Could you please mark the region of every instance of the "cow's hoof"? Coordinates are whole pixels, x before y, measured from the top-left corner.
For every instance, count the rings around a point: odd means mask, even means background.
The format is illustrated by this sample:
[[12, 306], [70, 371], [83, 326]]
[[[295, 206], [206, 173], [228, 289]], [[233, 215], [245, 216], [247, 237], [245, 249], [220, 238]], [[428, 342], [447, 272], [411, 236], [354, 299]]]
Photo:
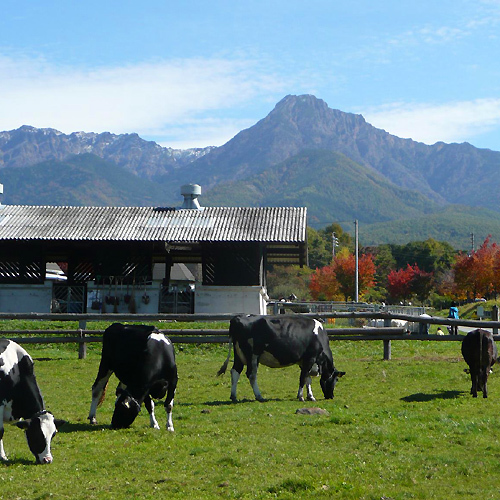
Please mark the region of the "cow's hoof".
[[305, 401], [303, 397], [298, 397], [298, 399], [300, 402], [304, 402]]
[[231, 402], [236, 403], [238, 402], [238, 399], [236, 397], [232, 397], [230, 398]]
[[97, 421], [95, 417], [89, 417], [89, 421], [90, 425], [96, 425], [97, 423]]
[[0, 456], [0, 461], [3, 462], [8, 462], [8, 460], [7, 456], [3, 455], [4, 456]]
[[170, 432], [174, 432], [174, 427], [167, 427], [167, 431]]
[[265, 402], [266, 400], [261, 396], [262, 397], [257, 397], [256, 400], [260, 402]]
[[310, 401], [316, 401], [316, 399], [312, 396], [307, 398], [309, 402]]

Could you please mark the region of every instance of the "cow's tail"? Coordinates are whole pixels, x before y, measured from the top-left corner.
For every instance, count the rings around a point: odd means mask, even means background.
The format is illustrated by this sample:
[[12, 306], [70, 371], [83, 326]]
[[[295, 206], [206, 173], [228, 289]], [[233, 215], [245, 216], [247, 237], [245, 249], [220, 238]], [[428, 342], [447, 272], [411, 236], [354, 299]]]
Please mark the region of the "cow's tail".
[[100, 398], [98, 402], [98, 406], [99, 408], [102, 404], [105, 398], [106, 394], [107, 386], [108, 388], [109, 378], [105, 385]]
[[232, 345], [232, 340], [230, 340], [229, 343], [228, 355], [227, 355], [226, 359], [221, 367], [217, 373], [217, 376], [223, 375], [226, 371], [228, 366], [231, 355]]

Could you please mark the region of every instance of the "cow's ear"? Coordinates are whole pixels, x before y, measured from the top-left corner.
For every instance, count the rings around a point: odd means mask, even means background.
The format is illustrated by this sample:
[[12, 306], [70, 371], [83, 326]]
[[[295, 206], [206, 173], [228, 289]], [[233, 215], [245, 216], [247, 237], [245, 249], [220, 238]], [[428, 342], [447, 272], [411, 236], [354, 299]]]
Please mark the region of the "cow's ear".
[[31, 419], [27, 419], [29, 420], [21, 420], [15, 423], [15, 425], [19, 428], [24, 430], [28, 429], [29, 426], [31, 422]]
[[340, 378], [342, 377], [347, 373], [345, 372], [337, 372], [337, 376]]
[[63, 425], [67, 423], [67, 421], [60, 419], [54, 419], [54, 423], [57, 429], [58, 429], [63, 426]]
[[466, 374], [470, 374], [470, 369], [466, 369], [468, 368], [464, 369], [464, 371]]

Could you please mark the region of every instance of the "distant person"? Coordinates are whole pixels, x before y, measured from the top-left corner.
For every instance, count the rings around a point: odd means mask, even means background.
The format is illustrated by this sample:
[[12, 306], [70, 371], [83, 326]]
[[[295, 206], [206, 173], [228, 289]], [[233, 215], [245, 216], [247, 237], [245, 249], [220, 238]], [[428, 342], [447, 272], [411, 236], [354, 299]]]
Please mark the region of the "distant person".
[[438, 327], [437, 331], [436, 332], [437, 335], [445, 335], [442, 329], [440, 328], [442, 327]]
[[[449, 311], [448, 318], [453, 319], [459, 319], [459, 313], [457, 305], [457, 303], [453, 301], [452, 300]], [[449, 330], [451, 335], [458, 335], [458, 325], [450, 325]]]

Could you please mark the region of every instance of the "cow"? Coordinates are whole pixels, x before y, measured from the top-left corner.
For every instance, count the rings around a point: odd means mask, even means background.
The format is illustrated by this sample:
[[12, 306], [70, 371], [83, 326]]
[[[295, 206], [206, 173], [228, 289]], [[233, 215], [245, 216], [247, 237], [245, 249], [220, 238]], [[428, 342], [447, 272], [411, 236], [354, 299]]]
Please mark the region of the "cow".
[[115, 322], [104, 331], [101, 359], [98, 373], [92, 388], [92, 400], [88, 418], [91, 424], [96, 424], [96, 413], [98, 405], [103, 401], [110, 376], [113, 372], [120, 382], [116, 391], [117, 397], [110, 427], [117, 429], [129, 427], [133, 423], [139, 412], [143, 401], [150, 415], [150, 426], [156, 429], [160, 428], [155, 416], [153, 399], [162, 399], [166, 396], [164, 403], [167, 416], [167, 430], [173, 432], [172, 411], [178, 378], [174, 349], [171, 341], [153, 326], [143, 325], [125, 325]]
[[488, 397], [487, 384], [488, 376], [492, 366], [496, 363], [498, 356], [497, 348], [491, 332], [481, 329], [477, 329], [469, 332], [462, 342], [461, 351], [464, 359], [470, 368], [463, 371], [470, 373], [471, 377], [472, 385], [470, 392], [475, 399], [478, 391], [482, 391], [484, 399]]
[[4, 462], [8, 460], [3, 447], [4, 422], [18, 421], [14, 424], [25, 431], [28, 445], [38, 464], [50, 464], [53, 460], [51, 449], [51, 441], [60, 426], [64, 424], [65, 420], [55, 419], [52, 413], [48, 412], [45, 408], [43, 399], [35, 377], [33, 360], [27, 352], [18, 344], [8, 339], [0, 339], [0, 459]]
[[325, 399], [332, 399], [336, 381], [346, 373], [336, 370], [329, 344], [329, 339], [320, 321], [299, 315], [278, 315], [274, 316], [246, 315], [237, 315], [230, 320], [229, 334], [231, 339], [227, 358], [219, 370], [218, 375], [225, 373], [230, 359], [232, 347], [234, 345], [234, 361], [231, 371], [231, 393], [230, 398], [233, 402], [237, 401], [236, 391], [239, 378], [244, 366], [247, 366], [246, 374], [253, 389], [256, 400], [264, 401], [257, 383], [257, 372], [259, 363], [272, 368], [279, 368], [297, 364], [301, 367], [297, 398], [304, 402], [303, 389], [306, 386], [308, 400], [315, 401], [311, 386], [311, 376], [320, 375], [320, 383]]

